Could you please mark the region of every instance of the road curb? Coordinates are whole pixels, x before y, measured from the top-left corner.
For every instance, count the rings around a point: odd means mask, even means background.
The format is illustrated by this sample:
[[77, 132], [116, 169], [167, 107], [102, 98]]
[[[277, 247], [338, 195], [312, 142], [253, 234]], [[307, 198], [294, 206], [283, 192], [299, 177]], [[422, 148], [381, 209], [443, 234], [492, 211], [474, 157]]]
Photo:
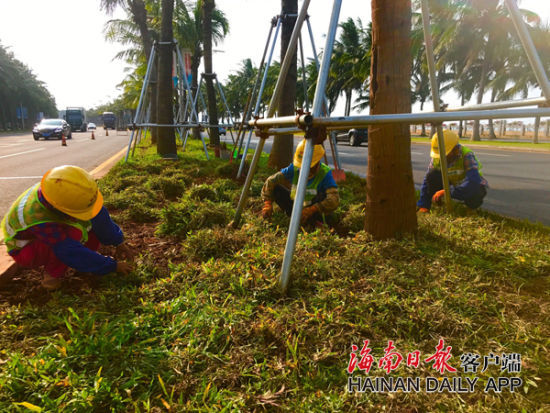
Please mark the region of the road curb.
[[106, 175], [109, 171], [123, 156], [127, 150], [127, 148], [123, 148], [113, 156], [102, 163], [89, 173], [96, 179], [100, 179]]
[[[13, 260], [11, 256], [8, 253], [5, 245], [3, 241], [3, 234], [0, 234], [0, 286], [10, 281], [19, 272], [20, 268]], [[105, 176], [109, 171], [123, 156], [127, 149], [125, 147], [95, 168], [90, 173], [95, 179], [99, 179]]]

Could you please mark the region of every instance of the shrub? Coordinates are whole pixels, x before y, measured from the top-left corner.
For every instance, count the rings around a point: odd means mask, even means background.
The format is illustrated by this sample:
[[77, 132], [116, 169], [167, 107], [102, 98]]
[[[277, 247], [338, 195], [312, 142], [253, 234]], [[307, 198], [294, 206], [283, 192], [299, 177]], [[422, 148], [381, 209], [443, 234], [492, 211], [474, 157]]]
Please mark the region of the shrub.
[[227, 162], [217, 167], [216, 167], [215, 171], [216, 175], [223, 177], [233, 178], [237, 175], [239, 167], [239, 163], [237, 162], [233, 162], [229, 163]]
[[196, 232], [187, 238], [184, 248], [185, 254], [190, 256], [195, 259], [201, 261], [206, 261], [211, 258], [220, 258], [232, 256], [236, 252], [240, 250], [246, 245], [247, 239], [247, 235], [242, 231], [237, 231], [223, 227], [212, 229], [203, 229]]
[[148, 183], [150, 188], [161, 192], [165, 198], [172, 199], [179, 197], [183, 194], [189, 180], [185, 175], [181, 174], [175, 174], [170, 176], [156, 176], [151, 178]]
[[226, 203], [217, 204], [210, 200], [196, 201], [190, 198], [186, 198], [180, 202], [169, 204], [161, 210], [161, 223], [158, 230], [160, 234], [171, 235], [181, 238], [185, 238], [190, 231], [196, 230], [202, 228], [210, 228], [217, 225], [227, 225], [231, 219], [233, 211], [231, 205]]
[[340, 221], [341, 225], [343, 229], [349, 232], [356, 232], [360, 231], [364, 229], [365, 217], [365, 208], [364, 204], [355, 204], [350, 206], [349, 210], [347, 212], [343, 213], [343, 217]]
[[214, 201], [218, 200], [218, 195], [215, 189], [211, 185], [203, 184], [192, 187], [188, 195], [189, 198], [197, 200], [207, 200]]

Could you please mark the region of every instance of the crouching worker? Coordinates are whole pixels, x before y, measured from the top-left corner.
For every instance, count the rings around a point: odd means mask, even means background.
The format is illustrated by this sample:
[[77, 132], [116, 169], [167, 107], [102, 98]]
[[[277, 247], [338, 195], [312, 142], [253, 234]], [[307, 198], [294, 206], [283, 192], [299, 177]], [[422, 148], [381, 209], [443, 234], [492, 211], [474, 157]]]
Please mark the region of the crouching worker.
[[[482, 165], [470, 149], [460, 144], [458, 135], [450, 130], [444, 130], [444, 139], [448, 171], [448, 177], [451, 188], [450, 192], [451, 198], [462, 201], [470, 208], [475, 209], [480, 207], [487, 192], [488, 184], [481, 172]], [[420, 198], [417, 204], [418, 212], [429, 212], [432, 203], [442, 203], [445, 195], [443, 187], [437, 133], [432, 137], [431, 146], [431, 161], [420, 191]]]
[[[339, 204], [339, 197], [338, 188], [333, 178], [330, 167], [322, 163], [321, 160], [325, 153], [323, 145], [314, 145], [312, 160], [307, 185], [301, 219], [301, 225], [320, 225], [327, 222], [327, 215], [336, 210]], [[261, 193], [264, 204], [261, 215], [266, 219], [272, 216], [273, 210], [273, 200], [289, 217], [292, 211], [305, 147], [305, 139], [297, 147], [292, 164], [271, 176], [266, 180]]]
[[80, 167], [67, 165], [51, 169], [45, 174], [40, 182], [27, 190], [14, 202], [0, 224], [9, 254], [21, 267], [32, 268], [44, 267], [44, 276], [42, 284], [46, 289], [54, 290], [60, 286], [68, 266], [80, 272], [88, 272], [99, 275], [115, 272], [126, 274], [132, 270], [132, 264], [102, 255], [96, 252], [100, 244], [117, 246], [117, 255], [124, 255], [131, 260], [133, 255], [129, 247], [125, 244], [122, 231], [111, 219], [108, 212], [103, 205], [103, 198], [96, 183], [90, 174]]

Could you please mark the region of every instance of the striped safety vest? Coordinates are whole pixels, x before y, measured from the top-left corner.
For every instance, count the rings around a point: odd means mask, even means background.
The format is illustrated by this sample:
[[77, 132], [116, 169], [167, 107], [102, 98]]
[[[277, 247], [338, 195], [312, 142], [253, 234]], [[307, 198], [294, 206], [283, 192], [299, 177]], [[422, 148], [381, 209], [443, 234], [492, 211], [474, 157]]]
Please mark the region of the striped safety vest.
[[[474, 152], [466, 147], [461, 145], [461, 152], [459, 157], [453, 164], [453, 165], [448, 167], [448, 177], [450, 185], [456, 186], [464, 180], [466, 176], [466, 172], [464, 168], [464, 157], [468, 154]], [[440, 159], [433, 159], [433, 167], [436, 169], [441, 169], [440, 163]], [[474, 154], [474, 156], [478, 165], [478, 170], [481, 177], [482, 175], [482, 165], [481, 163]]]
[[[330, 167], [322, 163], [321, 162], [319, 172], [315, 176], [307, 185], [306, 190], [303, 207], [311, 206], [311, 201], [315, 198], [318, 192], [317, 188], [323, 180], [327, 174], [331, 171]], [[293, 165], [294, 171], [290, 197], [294, 201], [296, 194], [297, 186], [299, 175], [299, 169], [294, 166]]]
[[61, 213], [46, 207], [41, 203], [38, 197], [38, 191], [40, 184], [38, 183], [21, 194], [13, 204], [1, 222], [1, 227], [8, 252], [22, 248], [33, 240], [24, 240], [15, 238], [17, 234], [33, 226], [44, 223], [53, 222], [70, 225], [80, 230], [82, 234], [81, 241], [84, 244], [88, 238], [88, 232], [91, 228], [91, 222], [73, 219], [69, 219]]

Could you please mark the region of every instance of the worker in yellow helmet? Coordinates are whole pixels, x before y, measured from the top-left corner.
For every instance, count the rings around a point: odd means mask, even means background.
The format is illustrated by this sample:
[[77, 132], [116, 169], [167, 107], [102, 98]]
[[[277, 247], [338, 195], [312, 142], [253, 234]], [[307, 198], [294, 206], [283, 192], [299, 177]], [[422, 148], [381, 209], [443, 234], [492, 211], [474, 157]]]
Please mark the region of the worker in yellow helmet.
[[132, 264], [104, 256], [96, 252], [100, 244], [117, 246], [117, 256], [123, 255], [130, 260], [134, 257], [131, 249], [125, 244], [122, 231], [111, 219], [103, 203], [103, 198], [95, 181], [89, 173], [77, 166], [65, 165], [50, 170], [44, 174], [41, 181], [22, 193], [12, 205], [0, 224], [9, 255], [22, 267], [31, 268], [44, 267], [44, 278], [41, 284], [47, 289], [53, 290], [60, 286], [66, 271], [70, 267], [82, 272], [88, 272], [99, 275], [115, 272], [126, 274], [132, 270]]
[[[339, 196], [337, 184], [334, 180], [330, 167], [320, 162], [325, 153], [323, 145], [314, 145], [313, 154], [301, 218], [301, 224], [320, 224], [325, 221], [325, 216], [336, 210], [339, 204]], [[262, 216], [267, 219], [273, 214], [273, 200], [290, 217], [296, 193], [298, 179], [305, 147], [305, 139], [297, 147], [293, 161], [290, 165], [268, 178], [263, 186], [261, 195], [264, 202]]]
[[[450, 194], [451, 198], [462, 201], [470, 208], [475, 209], [481, 205], [487, 193], [488, 184], [481, 171], [482, 165], [470, 149], [460, 144], [458, 135], [454, 132], [449, 130], [443, 131], [448, 171], [448, 177], [451, 188]], [[429, 212], [432, 203], [441, 203], [444, 199], [443, 182], [441, 172], [438, 137], [436, 133], [432, 138], [431, 145], [431, 161], [420, 191], [420, 198], [417, 204], [418, 211], [422, 213]]]

